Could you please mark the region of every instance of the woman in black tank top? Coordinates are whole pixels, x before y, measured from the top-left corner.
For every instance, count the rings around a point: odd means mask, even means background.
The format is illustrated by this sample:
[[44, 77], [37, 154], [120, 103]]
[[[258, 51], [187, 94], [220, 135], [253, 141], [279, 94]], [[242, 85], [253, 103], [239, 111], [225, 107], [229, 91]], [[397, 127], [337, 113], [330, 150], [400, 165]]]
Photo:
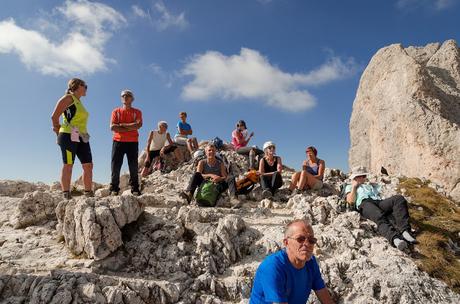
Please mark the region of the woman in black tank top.
[[275, 155], [275, 151], [276, 147], [273, 142], [269, 141], [264, 144], [264, 157], [260, 160], [259, 165], [260, 183], [263, 190], [261, 195], [265, 198], [271, 197], [282, 185], [283, 183], [281, 175], [282, 169], [282, 162], [281, 157]]

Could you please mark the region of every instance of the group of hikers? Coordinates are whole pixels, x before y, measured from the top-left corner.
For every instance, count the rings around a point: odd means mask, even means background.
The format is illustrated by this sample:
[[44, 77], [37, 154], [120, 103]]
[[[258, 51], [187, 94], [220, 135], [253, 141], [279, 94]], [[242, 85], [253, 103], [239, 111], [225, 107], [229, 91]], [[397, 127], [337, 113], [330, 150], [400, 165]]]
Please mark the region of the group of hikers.
[[[294, 220], [285, 227], [283, 243], [285, 248], [265, 258], [256, 272], [250, 303], [306, 303], [310, 293], [313, 289], [321, 303], [332, 303], [331, 297], [323, 281], [313, 252], [316, 242], [311, 224], [304, 220]], [[256, 181], [260, 183], [263, 198], [270, 198], [283, 184], [281, 173], [283, 169], [282, 158], [276, 154], [276, 145], [271, 141], [265, 142], [262, 149], [248, 145], [254, 133], [249, 133], [245, 121], [239, 120], [232, 134], [232, 146], [236, 153], [248, 156], [249, 170], [244, 180], [236, 180], [221, 158], [217, 156], [217, 147], [212, 141], [207, 144], [204, 151], [205, 157], [197, 162], [196, 169], [190, 179], [187, 188], [178, 193], [190, 204], [198, 187], [201, 191], [195, 195], [197, 202], [206, 201], [206, 193], [214, 193], [213, 200], [228, 189], [232, 206], [239, 206], [238, 194], [245, 194], [252, 189]], [[69, 81], [65, 95], [59, 99], [52, 114], [52, 123], [62, 155], [63, 163], [61, 175], [61, 187], [65, 199], [71, 199], [70, 185], [73, 165], [77, 156], [83, 166], [83, 180], [85, 196], [94, 196], [92, 188], [92, 174], [93, 164], [87, 129], [88, 114], [80, 99], [85, 96], [88, 88], [82, 79], [74, 78]], [[381, 199], [379, 186], [367, 181], [368, 172], [365, 167], [357, 167], [352, 169], [350, 176], [351, 183], [344, 188], [345, 199], [351, 205], [364, 217], [376, 223], [378, 232], [398, 249], [405, 250], [416, 241], [411, 232], [407, 202], [403, 196], [397, 195], [385, 199]], [[130, 175], [129, 181], [132, 195], [141, 195], [138, 173], [139, 135], [138, 131], [142, 126], [142, 112], [132, 106], [134, 95], [131, 90], [123, 90], [120, 95], [123, 106], [113, 110], [110, 125], [113, 135], [110, 194], [119, 195], [120, 171], [125, 153], [127, 157]], [[161, 163], [161, 159], [165, 154], [173, 153], [178, 162], [183, 162], [182, 155], [176, 151], [179, 144], [185, 146], [192, 156], [199, 148], [197, 139], [192, 136], [193, 132], [185, 112], [180, 112], [177, 133], [173, 139], [167, 131], [169, 125], [164, 121], [160, 121], [156, 129], [149, 133], [146, 149], [146, 160], [141, 172], [142, 176], [147, 176], [153, 164]], [[293, 195], [307, 189], [318, 190], [322, 188], [325, 168], [325, 161], [317, 157], [318, 152], [315, 147], [309, 145], [300, 171], [293, 174], [288, 188]]]

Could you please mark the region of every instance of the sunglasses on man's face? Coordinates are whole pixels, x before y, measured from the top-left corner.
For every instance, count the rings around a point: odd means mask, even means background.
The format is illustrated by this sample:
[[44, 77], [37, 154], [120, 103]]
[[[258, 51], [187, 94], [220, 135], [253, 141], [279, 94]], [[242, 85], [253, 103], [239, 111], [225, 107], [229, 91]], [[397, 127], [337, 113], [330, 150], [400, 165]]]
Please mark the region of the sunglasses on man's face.
[[85, 84], [81, 84], [81, 86], [82, 86], [86, 89], [89, 87]]
[[309, 244], [314, 245], [317, 243], [317, 239], [314, 237], [308, 236], [310, 237], [300, 236], [296, 238], [288, 237], [291, 239], [293, 239], [300, 244], [304, 244], [306, 240]]

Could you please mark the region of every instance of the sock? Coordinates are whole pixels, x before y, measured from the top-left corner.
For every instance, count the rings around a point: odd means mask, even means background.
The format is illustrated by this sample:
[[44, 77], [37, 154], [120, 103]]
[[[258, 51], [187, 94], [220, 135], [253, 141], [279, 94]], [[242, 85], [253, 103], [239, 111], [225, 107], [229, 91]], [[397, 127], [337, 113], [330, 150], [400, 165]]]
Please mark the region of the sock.
[[415, 243], [416, 241], [416, 239], [412, 237], [408, 231], [407, 230], [402, 233], [402, 237], [407, 241], [411, 243]]

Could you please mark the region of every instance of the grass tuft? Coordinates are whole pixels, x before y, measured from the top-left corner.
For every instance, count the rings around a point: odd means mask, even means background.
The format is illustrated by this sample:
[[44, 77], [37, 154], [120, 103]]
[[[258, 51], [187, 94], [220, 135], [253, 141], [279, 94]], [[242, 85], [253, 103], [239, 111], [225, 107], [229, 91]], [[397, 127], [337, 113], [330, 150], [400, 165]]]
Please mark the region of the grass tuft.
[[417, 239], [419, 243], [416, 246], [418, 253], [413, 256], [419, 268], [433, 277], [443, 281], [452, 288], [455, 292], [460, 293], [460, 264], [459, 257], [449, 248], [448, 243], [449, 239], [458, 244], [460, 240], [459, 236], [460, 230], [460, 209], [458, 205], [428, 186], [429, 181], [424, 182], [417, 178], [404, 178], [400, 180], [398, 192], [411, 199], [409, 206], [412, 226], [418, 231]]

